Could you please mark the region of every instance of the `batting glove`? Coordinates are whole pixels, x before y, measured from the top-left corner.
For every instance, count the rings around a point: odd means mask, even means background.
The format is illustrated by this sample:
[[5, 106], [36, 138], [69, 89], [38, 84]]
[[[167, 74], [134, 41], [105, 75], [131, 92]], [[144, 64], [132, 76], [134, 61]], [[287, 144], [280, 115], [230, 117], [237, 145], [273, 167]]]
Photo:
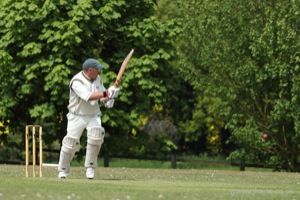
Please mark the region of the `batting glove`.
[[112, 108], [114, 105], [114, 99], [105, 98], [101, 98], [101, 102], [103, 103], [106, 108]]
[[107, 97], [110, 98], [116, 98], [117, 97], [120, 90], [120, 88], [116, 88], [115, 86], [112, 86], [108, 88], [107, 93]]

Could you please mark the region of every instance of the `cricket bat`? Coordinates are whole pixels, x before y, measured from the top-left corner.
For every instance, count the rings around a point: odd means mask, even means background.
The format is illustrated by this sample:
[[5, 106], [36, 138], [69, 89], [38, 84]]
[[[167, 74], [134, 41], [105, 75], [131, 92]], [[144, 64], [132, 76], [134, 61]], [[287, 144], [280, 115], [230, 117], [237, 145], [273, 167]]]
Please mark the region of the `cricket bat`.
[[132, 49], [126, 57], [122, 63], [122, 64], [118, 73], [117, 77], [115, 81], [114, 86], [117, 87], [123, 74], [126, 67], [129, 61], [132, 56], [133, 52], [134, 54], [134, 49]]

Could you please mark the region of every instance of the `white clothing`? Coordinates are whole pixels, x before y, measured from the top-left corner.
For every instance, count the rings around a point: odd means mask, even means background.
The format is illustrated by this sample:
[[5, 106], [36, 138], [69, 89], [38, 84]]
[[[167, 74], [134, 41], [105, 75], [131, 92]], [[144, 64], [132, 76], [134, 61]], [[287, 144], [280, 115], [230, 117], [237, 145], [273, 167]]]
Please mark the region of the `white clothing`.
[[81, 136], [85, 128], [88, 132], [91, 128], [99, 126], [102, 127], [101, 118], [100, 120], [100, 115], [96, 114], [96, 115], [83, 116], [77, 115], [70, 113], [68, 113], [67, 117], [68, 121], [67, 130], [67, 135], [73, 138], [80, 139]]
[[100, 114], [100, 109], [98, 104], [99, 100], [89, 101], [88, 100], [90, 96], [93, 92], [102, 92], [106, 90], [101, 79], [99, 75], [98, 75], [96, 80], [92, 80], [87, 77], [86, 76], [83, 71], [81, 71], [73, 77], [70, 83], [70, 95], [68, 108], [70, 113], [78, 115], [95, 115]]
[[[102, 127], [100, 116], [101, 114], [99, 103], [99, 100], [88, 101], [91, 94], [95, 92], [102, 92], [106, 90], [101, 79], [99, 75], [97, 76], [96, 80], [92, 80], [85, 75], [83, 71], [81, 71], [72, 78], [70, 82], [70, 95], [68, 108], [69, 112], [67, 115], [68, 122], [67, 127], [67, 134], [64, 138], [72, 138], [79, 141], [85, 128], [89, 132], [92, 128], [97, 127]], [[62, 145], [58, 167], [58, 171], [61, 172], [69, 173], [70, 169], [70, 164], [76, 151], [72, 152], [67, 151], [64, 142]], [[97, 157], [101, 147], [101, 143], [97, 147], [97, 151], [87, 151], [85, 167], [91, 167], [93, 168], [97, 166]], [[90, 135], [91, 134], [87, 134], [89, 140]], [[91, 163], [90, 160], [95, 161]]]

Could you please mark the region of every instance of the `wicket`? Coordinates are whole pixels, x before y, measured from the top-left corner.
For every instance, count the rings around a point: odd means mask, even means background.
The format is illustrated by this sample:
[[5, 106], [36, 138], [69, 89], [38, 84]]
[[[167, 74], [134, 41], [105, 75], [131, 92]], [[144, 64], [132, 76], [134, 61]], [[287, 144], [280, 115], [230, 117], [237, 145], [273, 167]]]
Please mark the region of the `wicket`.
[[39, 177], [42, 177], [42, 164], [43, 160], [42, 139], [42, 126], [38, 125], [28, 125], [26, 126], [25, 135], [25, 146], [26, 160], [26, 164], [25, 168], [26, 172], [26, 177], [30, 176], [29, 175], [29, 133], [31, 128], [32, 136], [32, 168], [33, 172], [32, 176], [35, 177], [36, 177], [36, 128], [40, 129], [39, 130]]

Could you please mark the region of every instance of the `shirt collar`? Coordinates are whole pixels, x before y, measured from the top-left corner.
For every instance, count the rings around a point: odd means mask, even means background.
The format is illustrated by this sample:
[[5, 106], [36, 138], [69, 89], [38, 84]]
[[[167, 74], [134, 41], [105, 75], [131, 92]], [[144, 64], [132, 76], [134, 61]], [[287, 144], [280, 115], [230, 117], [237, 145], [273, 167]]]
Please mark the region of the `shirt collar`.
[[83, 77], [91, 83], [93, 83], [94, 80], [86, 76], [86, 75], [83, 70], [82, 73]]

